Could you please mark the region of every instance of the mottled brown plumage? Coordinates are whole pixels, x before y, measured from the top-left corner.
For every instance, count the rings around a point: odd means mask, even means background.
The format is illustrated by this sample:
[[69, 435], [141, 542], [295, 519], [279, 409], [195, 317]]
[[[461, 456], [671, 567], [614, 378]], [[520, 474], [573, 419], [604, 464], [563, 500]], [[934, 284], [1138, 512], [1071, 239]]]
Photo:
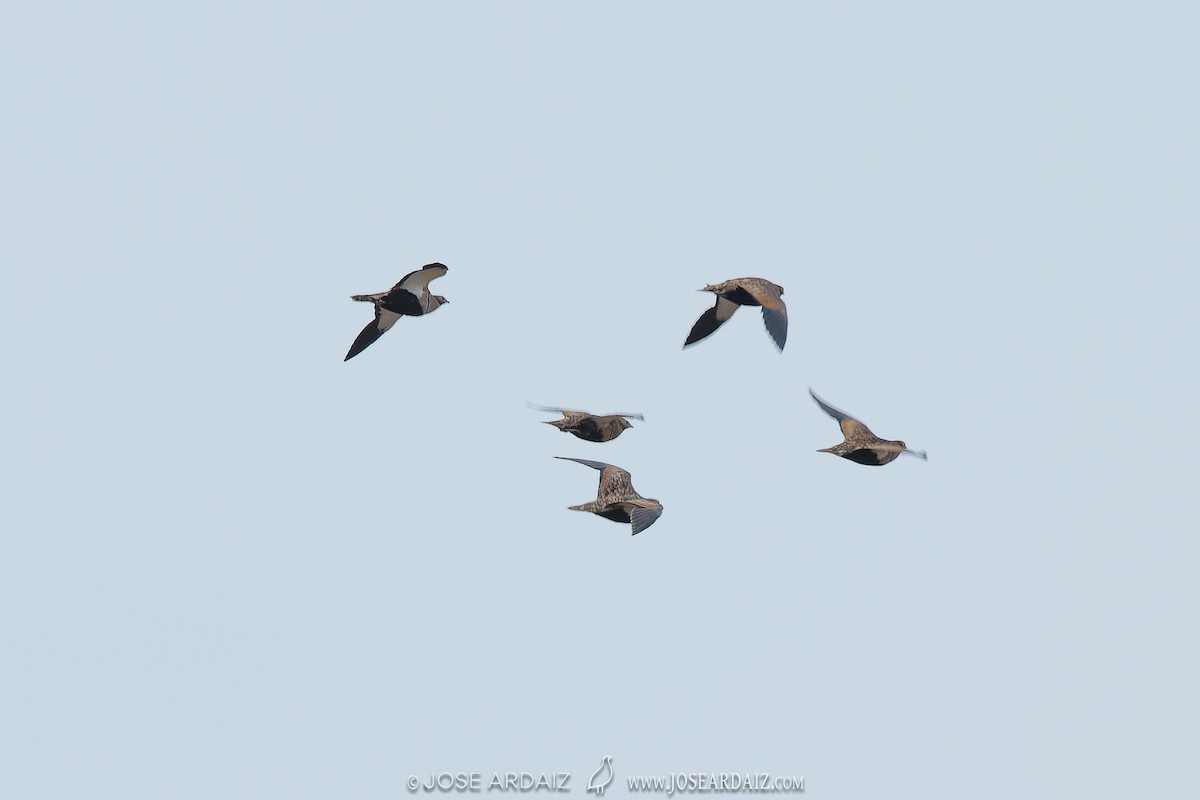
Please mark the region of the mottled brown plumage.
[[624, 418], [645, 419], [640, 413], [630, 413], [597, 415], [584, 411], [542, 406], [526, 402], [526, 406], [532, 409], [563, 414], [563, 419], [544, 422], [564, 432], [568, 432], [583, 440], [600, 443], [614, 439], [627, 429], [634, 426]]
[[927, 456], [926, 452], [909, 449], [903, 441], [882, 439], [873, 434], [862, 422], [825, 403], [810, 389], [810, 394], [814, 400], [825, 412], [838, 421], [845, 440], [837, 445], [819, 450], [843, 457], [860, 464], [879, 466], [887, 464], [894, 460], [902, 453], [907, 452], [924, 460]]
[[440, 263], [432, 263], [406, 275], [388, 291], [373, 294], [353, 295], [351, 300], [374, 303], [375, 318], [358, 335], [344, 359], [347, 361], [360, 353], [379, 338], [403, 316], [421, 316], [436, 310], [440, 305], [448, 302], [445, 297], [430, 294], [428, 287], [431, 281], [447, 273], [449, 268]]
[[623, 469], [607, 463], [567, 457], [555, 457], [564, 460], [570, 460], [601, 471], [596, 501], [568, 507], [569, 509], [593, 513], [610, 520], [631, 524], [632, 534], [636, 535], [654, 523], [662, 513], [664, 507], [657, 500], [643, 497], [633, 489], [630, 474]]
[[784, 291], [783, 287], [761, 278], [748, 277], [729, 280], [704, 287], [701, 291], [713, 292], [716, 296], [716, 303], [697, 320], [684, 344], [685, 348], [698, 342], [712, 334], [732, 316], [739, 306], [761, 306], [765, 327], [781, 353], [784, 348], [787, 336], [787, 310], [782, 298]]

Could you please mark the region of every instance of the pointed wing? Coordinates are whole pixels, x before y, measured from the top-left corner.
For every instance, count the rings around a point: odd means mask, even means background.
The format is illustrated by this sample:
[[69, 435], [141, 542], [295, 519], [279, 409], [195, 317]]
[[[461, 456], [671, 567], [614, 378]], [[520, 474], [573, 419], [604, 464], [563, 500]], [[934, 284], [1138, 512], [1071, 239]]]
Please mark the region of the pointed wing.
[[375, 305], [375, 319], [364, 327], [353, 343], [343, 361], [347, 361], [360, 353], [382, 336], [401, 316], [381, 308], [380, 305]]
[[568, 457], [559, 457], [554, 457], [561, 460], [569, 460], [592, 468], [601, 471], [602, 475], [601, 478], [603, 481], [603, 472], [607, 469], [616, 470], [620, 472], [626, 472], [620, 468], [604, 462]]
[[685, 348], [702, 340], [710, 335], [729, 319], [738, 308], [737, 304], [722, 297], [718, 296], [714, 306], [701, 315], [691, 330], [684, 345]]
[[427, 265], [418, 270], [411, 272], [405, 276], [393, 287], [391, 291], [405, 290], [419, 297], [424, 292], [428, 291], [428, 284], [433, 280], [446, 274], [449, 269], [444, 265], [436, 262]]
[[837, 420], [845, 438], [849, 440], [854, 437], [864, 435], [877, 438], [863, 423], [843, 412], [829, 405], [819, 398], [810, 387], [810, 394], [814, 400], [828, 415]]
[[632, 535], [636, 535], [651, 526], [661, 515], [663, 510], [661, 505], [655, 504], [654, 506], [646, 507], [636, 507], [631, 510], [631, 515]]

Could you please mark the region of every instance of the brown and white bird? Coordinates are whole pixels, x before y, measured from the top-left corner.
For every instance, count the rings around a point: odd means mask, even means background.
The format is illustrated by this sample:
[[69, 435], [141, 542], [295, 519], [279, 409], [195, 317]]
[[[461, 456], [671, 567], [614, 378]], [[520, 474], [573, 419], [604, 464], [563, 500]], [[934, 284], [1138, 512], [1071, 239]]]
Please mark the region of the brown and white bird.
[[782, 298], [784, 291], [783, 287], [761, 278], [748, 277], [729, 280], [704, 287], [701, 291], [713, 292], [716, 296], [716, 304], [697, 319], [684, 344], [685, 348], [698, 342], [712, 334], [733, 315], [739, 306], [761, 306], [765, 327], [781, 353], [784, 348], [787, 336], [787, 310]]
[[820, 399], [810, 388], [810, 394], [819, 406], [839, 423], [844, 439], [843, 443], [817, 451], [832, 453], [860, 464], [877, 466], [889, 463], [905, 452], [925, 460], [927, 456], [925, 451], [909, 449], [903, 441], [882, 439], [873, 434], [862, 422], [829, 405]]
[[600, 443], [609, 441], [616, 438], [625, 430], [634, 426], [625, 418], [631, 418], [644, 421], [643, 415], [635, 413], [597, 415], [584, 411], [536, 405], [526, 401], [527, 407], [536, 410], [563, 414], [563, 419], [544, 421], [562, 431], [570, 433], [583, 440]]
[[429, 294], [429, 282], [446, 274], [449, 268], [440, 263], [432, 263], [406, 275], [387, 292], [351, 296], [356, 301], [374, 303], [375, 319], [363, 329], [353, 343], [343, 361], [347, 361], [360, 353], [386, 332], [403, 316], [420, 316], [430, 313], [448, 301], [445, 297]]
[[607, 519], [623, 523], [631, 523], [632, 536], [642, 532], [656, 521], [662, 513], [664, 507], [657, 500], [643, 497], [633, 489], [630, 474], [624, 469], [602, 462], [566, 457], [555, 457], [560, 459], [573, 461], [600, 471], [600, 477], [596, 501], [568, 507], [569, 509], [594, 513]]

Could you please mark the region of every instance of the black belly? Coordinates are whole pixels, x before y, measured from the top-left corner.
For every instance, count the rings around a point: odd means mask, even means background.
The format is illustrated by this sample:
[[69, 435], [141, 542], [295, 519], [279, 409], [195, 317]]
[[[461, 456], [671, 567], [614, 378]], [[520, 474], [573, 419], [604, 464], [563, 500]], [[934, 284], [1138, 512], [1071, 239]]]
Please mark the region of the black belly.
[[399, 291], [388, 296], [381, 301], [381, 306], [387, 310], [401, 315], [421, 316], [424, 312], [417, 297], [408, 291]]
[[865, 465], [879, 466], [886, 462], [881, 458], [882, 454], [872, 449], [859, 449], [846, 454], [844, 457], [857, 463]]
[[758, 306], [762, 305], [754, 298], [755, 297], [740, 286], [732, 292], [724, 295], [725, 298], [739, 305], [748, 306]]
[[610, 520], [625, 523], [631, 522], [631, 517], [628, 511], [622, 508], [616, 508], [598, 512], [598, 515]]
[[579, 438], [593, 442], [604, 442], [603, 433], [600, 427], [594, 419], [583, 419], [567, 429]]

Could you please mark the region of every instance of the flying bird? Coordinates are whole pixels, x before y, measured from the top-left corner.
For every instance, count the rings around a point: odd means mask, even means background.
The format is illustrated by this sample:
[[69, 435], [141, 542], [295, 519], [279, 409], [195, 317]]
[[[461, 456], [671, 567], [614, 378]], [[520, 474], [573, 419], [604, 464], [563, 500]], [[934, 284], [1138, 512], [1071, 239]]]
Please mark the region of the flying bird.
[[631, 523], [632, 535], [638, 534], [653, 524], [663, 512], [663, 506], [657, 500], [643, 497], [632, 488], [630, 473], [616, 466], [602, 462], [566, 457], [555, 457], [560, 459], [573, 461], [600, 471], [600, 477], [596, 500], [567, 508], [593, 513], [616, 522]]
[[526, 402], [527, 407], [541, 411], [561, 413], [564, 419], [544, 421], [562, 431], [570, 433], [583, 440], [600, 443], [609, 441], [616, 438], [625, 430], [634, 426], [625, 418], [631, 418], [645, 421], [641, 413], [631, 413], [596, 415], [584, 411], [542, 406]]
[[432, 263], [406, 275], [388, 291], [374, 294], [354, 295], [351, 300], [374, 303], [375, 319], [363, 329], [353, 343], [343, 361], [347, 361], [360, 353], [386, 332], [403, 316], [420, 316], [430, 313], [448, 301], [445, 297], [429, 293], [429, 282], [446, 274], [449, 268], [440, 263]]
[[784, 348], [787, 336], [787, 310], [782, 298], [784, 291], [783, 287], [761, 278], [748, 277], [729, 280], [704, 287], [701, 291], [713, 292], [716, 296], [716, 304], [697, 319], [684, 344], [685, 348], [698, 342], [712, 334], [732, 316], [739, 306], [761, 306], [765, 327], [781, 353]]
[[882, 439], [873, 434], [862, 422], [825, 403], [810, 389], [810, 394], [823, 411], [838, 421], [845, 440], [837, 445], [819, 450], [843, 457], [860, 464], [877, 466], [889, 463], [905, 452], [925, 460], [927, 456], [926, 451], [909, 449], [903, 441]]

